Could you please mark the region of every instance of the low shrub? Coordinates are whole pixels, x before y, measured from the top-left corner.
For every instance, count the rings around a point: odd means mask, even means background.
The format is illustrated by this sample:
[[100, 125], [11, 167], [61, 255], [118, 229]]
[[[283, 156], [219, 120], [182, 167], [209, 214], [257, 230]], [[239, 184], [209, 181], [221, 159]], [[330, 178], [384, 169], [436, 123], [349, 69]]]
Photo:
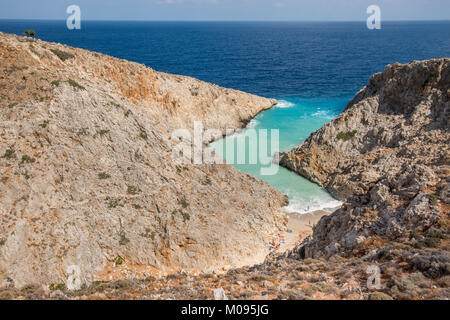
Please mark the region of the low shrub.
[[69, 59], [74, 58], [74, 55], [70, 53], [57, 49], [50, 49], [51, 52], [57, 56], [60, 60], [65, 61]]
[[336, 135], [336, 139], [340, 140], [347, 141], [351, 139], [356, 135], [357, 131], [358, 130], [354, 130], [352, 131], [344, 132], [340, 132]]

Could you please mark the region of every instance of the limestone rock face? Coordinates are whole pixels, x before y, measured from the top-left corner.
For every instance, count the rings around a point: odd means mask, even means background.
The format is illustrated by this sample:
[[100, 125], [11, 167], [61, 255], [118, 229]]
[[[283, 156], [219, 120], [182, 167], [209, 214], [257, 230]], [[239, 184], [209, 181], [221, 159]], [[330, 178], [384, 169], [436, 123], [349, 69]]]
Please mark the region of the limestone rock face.
[[418, 244], [432, 240], [437, 230], [445, 237], [448, 232], [450, 165], [450, 59], [438, 59], [429, 61], [413, 62], [405, 65], [395, 64], [387, 66], [384, 72], [373, 75], [368, 85], [359, 92], [339, 117], [325, 125], [292, 151], [281, 155], [280, 164], [327, 188], [337, 198], [348, 201], [343, 207], [319, 222], [304, 249], [306, 256], [330, 256], [337, 253], [344, 254], [366, 253], [370, 249], [376, 248], [391, 240], [412, 242]]
[[238, 129], [259, 112], [272, 106], [276, 101], [233, 90], [223, 88], [188, 77], [159, 73], [142, 65], [79, 49], [0, 33], [0, 284], [13, 284], [18, 287], [30, 284], [66, 284], [70, 277], [81, 279], [81, 283], [144, 276], [176, 271], [211, 271], [263, 261], [268, 252], [267, 241], [284, 226], [286, 219], [280, 208], [286, 204], [286, 198], [268, 185], [225, 165], [177, 165], [172, 160], [172, 150], [175, 144], [171, 139], [172, 130], [180, 128], [192, 129], [193, 121], [201, 121], [205, 128], [216, 128], [225, 134], [225, 129]]

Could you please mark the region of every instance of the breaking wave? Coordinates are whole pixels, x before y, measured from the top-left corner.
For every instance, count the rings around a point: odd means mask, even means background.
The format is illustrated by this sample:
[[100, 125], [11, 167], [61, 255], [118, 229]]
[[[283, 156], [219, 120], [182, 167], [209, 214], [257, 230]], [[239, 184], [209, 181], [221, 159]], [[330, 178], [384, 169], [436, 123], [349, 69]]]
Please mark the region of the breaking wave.
[[295, 104], [285, 100], [281, 100], [273, 107], [280, 108], [289, 108], [295, 106]]

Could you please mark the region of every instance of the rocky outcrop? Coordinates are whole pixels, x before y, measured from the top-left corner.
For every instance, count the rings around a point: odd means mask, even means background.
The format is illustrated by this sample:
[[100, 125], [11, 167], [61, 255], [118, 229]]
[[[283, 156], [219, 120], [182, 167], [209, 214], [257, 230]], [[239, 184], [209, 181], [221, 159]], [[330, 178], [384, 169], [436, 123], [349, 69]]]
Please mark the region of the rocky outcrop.
[[287, 201], [283, 195], [266, 184], [225, 165], [175, 165], [171, 153], [175, 142], [171, 140], [171, 131], [178, 128], [192, 129], [193, 121], [202, 121], [205, 128], [216, 128], [224, 133], [226, 128], [239, 129], [250, 118], [273, 105], [275, 101], [206, 83], [192, 78], [160, 73], [144, 66], [81, 49], [0, 33], [0, 283], [21, 287], [30, 284], [52, 284], [56, 287], [67, 286], [68, 279], [81, 279], [81, 283], [155, 275], [177, 271], [211, 271], [263, 261], [268, 252], [267, 241], [285, 225], [285, 217], [280, 209]]
[[[444, 252], [437, 250], [429, 253], [427, 249], [413, 248], [405, 244], [391, 244], [372, 256], [344, 258], [336, 255], [328, 259], [301, 259], [291, 253], [290, 256], [274, 256], [268, 259], [262, 264], [229, 270], [226, 274], [208, 273], [193, 275], [185, 273], [179, 273], [160, 278], [150, 277], [143, 279], [130, 279], [107, 282], [96, 282], [87, 287], [75, 291], [57, 287], [29, 286], [19, 289], [11, 287], [0, 288], [0, 299], [50, 299], [54, 300], [67, 299], [76, 300], [109, 299], [132, 299], [136, 300], [149, 299], [185, 299], [207, 300], [215, 298], [235, 300], [286, 300], [321, 300], [358, 300], [427, 299], [440, 300], [449, 298], [450, 276], [443, 276], [449, 261]], [[380, 286], [375, 288], [368, 287], [369, 270], [374, 270], [374, 265], [380, 269]]]
[[337, 198], [347, 200], [344, 206], [329, 216], [323, 218], [314, 229], [314, 233], [300, 249], [305, 257], [328, 257], [335, 254], [348, 255], [364, 255], [392, 241], [407, 243], [416, 246], [437, 247], [449, 234], [448, 219], [450, 200], [449, 195], [450, 169], [450, 59], [438, 59], [429, 61], [413, 62], [405, 65], [395, 64], [387, 66], [384, 72], [373, 75], [368, 85], [359, 92], [339, 117], [324, 126], [292, 151], [281, 155], [280, 164], [327, 188]]

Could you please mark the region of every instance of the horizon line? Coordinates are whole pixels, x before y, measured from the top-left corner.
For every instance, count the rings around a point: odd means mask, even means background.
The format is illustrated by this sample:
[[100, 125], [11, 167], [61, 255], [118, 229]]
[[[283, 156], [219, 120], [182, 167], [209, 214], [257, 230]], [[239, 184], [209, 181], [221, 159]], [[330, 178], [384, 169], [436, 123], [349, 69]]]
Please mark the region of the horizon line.
[[[316, 22], [320, 23], [327, 22], [341, 23], [350, 22], [366, 22], [366, 20], [300, 20], [200, 20], [202, 19], [194, 20], [171, 20], [169, 19], [165, 20], [161, 19], [151, 20], [136, 19], [134, 20], [120, 19], [116, 20], [112, 19], [84, 19], [81, 21], [92, 22], [278, 22], [276, 23], [285, 22], [308, 22], [306, 23]], [[450, 19], [403, 19], [391, 20], [387, 19], [382, 22], [450, 22]], [[64, 22], [67, 19], [50, 19], [32, 18], [34, 19], [26, 18], [1, 18], [0, 16], [0, 21], [8, 21], [6, 20], [15, 21], [60, 21]]]

